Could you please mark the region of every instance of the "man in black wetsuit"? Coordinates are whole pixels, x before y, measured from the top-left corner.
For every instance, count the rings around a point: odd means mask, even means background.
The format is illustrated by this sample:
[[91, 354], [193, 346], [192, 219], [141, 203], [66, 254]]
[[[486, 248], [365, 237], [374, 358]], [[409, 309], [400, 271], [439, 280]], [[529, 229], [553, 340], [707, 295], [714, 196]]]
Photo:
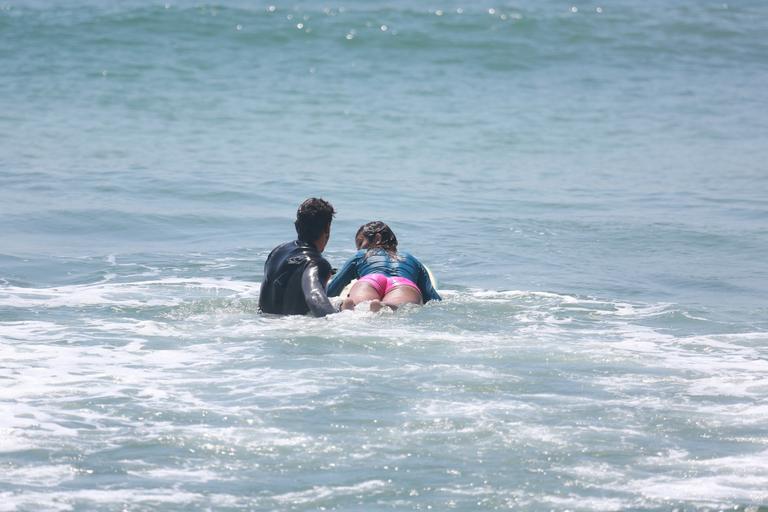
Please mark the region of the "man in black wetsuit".
[[298, 239], [281, 245], [272, 250], [265, 264], [264, 278], [261, 287], [259, 301], [259, 309], [265, 313], [289, 315], [310, 313], [314, 316], [320, 317], [337, 312], [327, 297], [325, 286], [331, 275], [331, 266], [321, 255], [329, 240], [331, 224], [335, 211], [330, 203], [322, 199], [309, 198], [299, 206], [295, 223]]

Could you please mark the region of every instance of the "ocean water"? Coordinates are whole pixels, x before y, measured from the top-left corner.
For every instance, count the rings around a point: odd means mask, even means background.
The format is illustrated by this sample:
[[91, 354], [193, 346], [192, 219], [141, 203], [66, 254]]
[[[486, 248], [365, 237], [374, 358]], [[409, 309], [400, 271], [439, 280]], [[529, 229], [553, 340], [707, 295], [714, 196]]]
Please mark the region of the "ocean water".
[[[768, 504], [768, 6], [763, 1], [489, 2], [366, 0], [347, 2], [0, 0], [0, 511], [393, 510], [759, 510]], [[437, 276], [444, 301], [388, 314], [353, 312], [323, 318], [261, 316], [256, 308], [265, 257], [274, 245], [292, 238], [294, 209], [307, 196], [326, 197], [338, 210], [326, 256], [337, 267], [353, 253], [353, 233], [361, 223], [378, 218], [391, 224], [403, 247], [424, 261]]]

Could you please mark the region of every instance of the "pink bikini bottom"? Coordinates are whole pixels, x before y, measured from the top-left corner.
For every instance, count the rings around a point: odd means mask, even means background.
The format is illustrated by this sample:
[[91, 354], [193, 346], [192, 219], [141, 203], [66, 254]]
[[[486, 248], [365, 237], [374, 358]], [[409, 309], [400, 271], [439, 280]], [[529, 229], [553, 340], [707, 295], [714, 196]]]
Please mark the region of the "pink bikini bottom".
[[364, 282], [372, 286], [379, 295], [380, 300], [382, 298], [396, 287], [404, 285], [409, 286], [420, 292], [419, 288], [414, 282], [407, 278], [394, 276], [394, 277], [387, 276], [383, 274], [369, 274], [360, 278], [357, 282]]

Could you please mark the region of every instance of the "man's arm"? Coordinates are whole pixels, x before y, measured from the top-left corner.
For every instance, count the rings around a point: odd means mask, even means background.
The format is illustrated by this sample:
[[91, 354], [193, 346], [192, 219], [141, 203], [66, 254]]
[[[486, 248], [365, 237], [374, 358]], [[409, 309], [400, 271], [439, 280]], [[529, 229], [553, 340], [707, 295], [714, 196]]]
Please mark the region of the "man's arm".
[[319, 269], [315, 264], [310, 263], [306, 267], [302, 275], [301, 283], [304, 296], [306, 302], [312, 315], [317, 317], [321, 317], [338, 312], [330, 302], [326, 293], [324, 285], [321, 281]]

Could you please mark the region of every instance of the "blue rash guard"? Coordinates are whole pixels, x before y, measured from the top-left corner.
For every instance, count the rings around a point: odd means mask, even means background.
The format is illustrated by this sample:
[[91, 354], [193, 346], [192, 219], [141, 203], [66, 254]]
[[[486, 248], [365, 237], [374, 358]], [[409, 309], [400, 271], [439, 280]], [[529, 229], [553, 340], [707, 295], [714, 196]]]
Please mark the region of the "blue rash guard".
[[338, 296], [351, 281], [370, 274], [383, 274], [389, 277], [404, 277], [414, 282], [418, 287], [425, 303], [431, 300], [441, 300], [440, 296], [432, 285], [428, 272], [420, 261], [407, 252], [399, 252], [395, 258], [383, 249], [375, 249], [369, 250], [361, 249], [350, 259], [344, 265], [329, 284], [327, 290], [328, 296]]

